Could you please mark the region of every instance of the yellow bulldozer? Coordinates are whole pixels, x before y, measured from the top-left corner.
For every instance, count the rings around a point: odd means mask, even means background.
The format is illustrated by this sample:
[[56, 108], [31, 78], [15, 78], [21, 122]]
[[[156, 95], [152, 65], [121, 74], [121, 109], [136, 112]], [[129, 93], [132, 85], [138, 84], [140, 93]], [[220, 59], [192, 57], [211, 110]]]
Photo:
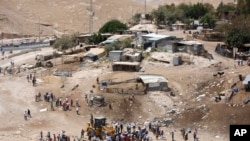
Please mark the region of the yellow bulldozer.
[[106, 118], [102, 116], [93, 118], [93, 115], [91, 115], [90, 121], [84, 129], [84, 131], [86, 131], [88, 135], [89, 136], [93, 136], [91, 137], [95, 136], [100, 138], [101, 139], [105, 139], [107, 135], [112, 136], [115, 134], [115, 130], [114, 130], [113, 126], [106, 123]]

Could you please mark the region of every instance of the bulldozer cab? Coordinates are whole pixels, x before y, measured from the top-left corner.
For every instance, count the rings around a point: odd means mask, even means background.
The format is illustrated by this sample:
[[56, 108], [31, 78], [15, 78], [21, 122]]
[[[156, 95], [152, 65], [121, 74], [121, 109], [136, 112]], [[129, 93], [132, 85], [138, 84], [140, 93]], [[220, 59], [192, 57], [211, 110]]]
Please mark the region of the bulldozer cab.
[[94, 127], [97, 128], [101, 128], [106, 125], [106, 118], [104, 117], [95, 117], [94, 120]]

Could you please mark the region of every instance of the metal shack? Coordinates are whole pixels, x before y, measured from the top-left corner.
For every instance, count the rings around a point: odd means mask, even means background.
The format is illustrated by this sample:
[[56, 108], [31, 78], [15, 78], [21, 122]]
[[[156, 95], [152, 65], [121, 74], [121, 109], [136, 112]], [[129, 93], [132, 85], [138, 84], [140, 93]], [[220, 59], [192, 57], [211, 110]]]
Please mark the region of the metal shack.
[[113, 62], [112, 67], [113, 71], [139, 71], [140, 69], [140, 62]]
[[250, 88], [250, 75], [247, 75], [243, 81], [242, 83], [243, 83], [245, 90], [249, 90]]
[[184, 52], [196, 55], [198, 55], [198, 56], [203, 54], [205, 50], [204, 49], [203, 44], [196, 41], [181, 41], [176, 43], [175, 43], [173, 47], [173, 52]]
[[123, 51], [121, 50], [112, 50], [114, 51], [110, 51], [108, 55], [109, 60], [112, 61], [120, 61], [121, 59], [121, 55], [122, 57]]
[[142, 74], [140, 75], [139, 76], [139, 82], [142, 82], [145, 87], [147, 91], [168, 91], [168, 81], [165, 77], [161, 75], [151, 74]]
[[165, 49], [168, 50], [172, 51], [172, 47], [173, 41], [177, 40], [175, 36], [165, 35], [158, 34], [152, 33], [150, 34], [142, 35], [143, 45], [144, 43], [144, 49], [145, 49], [150, 46], [151, 47], [156, 48], [160, 47]]

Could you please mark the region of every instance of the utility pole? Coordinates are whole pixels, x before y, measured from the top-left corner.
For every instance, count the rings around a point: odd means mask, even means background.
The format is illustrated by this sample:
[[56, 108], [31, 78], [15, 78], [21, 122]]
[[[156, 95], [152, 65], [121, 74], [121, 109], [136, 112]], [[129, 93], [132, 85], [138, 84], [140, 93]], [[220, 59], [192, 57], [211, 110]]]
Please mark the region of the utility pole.
[[147, 2], [146, 1], [148, 0], [145, 0], [145, 2], [144, 7], [145, 5], [144, 9], [144, 13], [146, 16], [147, 9], [146, 8]]
[[39, 41], [38, 39], [39, 45], [40, 48], [40, 36], [41, 32], [40, 27], [40, 17], [39, 17], [38, 30], [38, 35]]
[[90, 0], [89, 14], [89, 33], [92, 34], [93, 30], [93, 18], [94, 14], [93, 9], [93, 2], [94, 1]]

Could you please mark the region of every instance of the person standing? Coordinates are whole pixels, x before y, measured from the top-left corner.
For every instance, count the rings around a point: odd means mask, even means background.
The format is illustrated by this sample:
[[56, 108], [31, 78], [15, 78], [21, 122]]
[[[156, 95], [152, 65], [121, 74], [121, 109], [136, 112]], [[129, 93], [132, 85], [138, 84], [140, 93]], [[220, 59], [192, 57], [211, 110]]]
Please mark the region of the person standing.
[[27, 113], [29, 118], [31, 118], [31, 113], [29, 109], [27, 109]]
[[11, 60], [11, 66], [14, 67], [14, 62], [15, 61]]
[[76, 102], [76, 106], [79, 107], [79, 101], [77, 97]]
[[172, 141], [174, 141], [174, 132], [172, 131], [171, 133]]
[[96, 80], [97, 84], [99, 84], [99, 78], [98, 76]]
[[160, 133], [161, 138], [163, 138], [164, 132], [165, 131], [161, 130]]
[[56, 141], [56, 136], [57, 135], [53, 134], [53, 140]]
[[81, 138], [84, 138], [84, 130], [82, 128], [81, 133]]
[[51, 106], [51, 110], [54, 111], [53, 101], [50, 102]]
[[30, 73], [29, 78], [32, 82], [32, 74], [31, 75]]
[[77, 105], [76, 107], [76, 112], [78, 116], [79, 114], [79, 109]]
[[40, 134], [40, 138], [43, 139], [43, 132], [41, 130]]
[[194, 140], [198, 139], [197, 138], [197, 129], [195, 128], [193, 135]]
[[24, 114], [24, 119], [27, 120], [27, 111], [25, 111]]
[[34, 76], [32, 80], [32, 83], [34, 87], [36, 83], [36, 77]]
[[188, 132], [186, 131], [184, 136], [184, 140], [187, 141], [188, 139]]
[[26, 77], [28, 82], [29, 82], [29, 75], [26, 76], [28, 77]]
[[151, 131], [152, 127], [152, 125], [150, 121], [149, 123], [149, 131]]
[[112, 110], [112, 104], [110, 103], [109, 105], [109, 109]]
[[121, 134], [123, 131], [123, 124], [122, 123], [120, 124]]
[[73, 100], [71, 98], [71, 102], [69, 103], [71, 103], [71, 107], [73, 107]]

